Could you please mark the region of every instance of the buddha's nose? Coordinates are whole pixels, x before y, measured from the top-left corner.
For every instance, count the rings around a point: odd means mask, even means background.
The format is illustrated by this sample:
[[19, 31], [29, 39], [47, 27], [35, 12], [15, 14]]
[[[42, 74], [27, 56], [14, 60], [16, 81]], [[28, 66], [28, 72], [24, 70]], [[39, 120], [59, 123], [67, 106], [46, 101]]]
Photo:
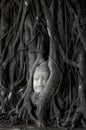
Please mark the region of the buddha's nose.
[[43, 82], [42, 78], [39, 78], [38, 82], [38, 86], [42, 86], [43, 84], [42, 80]]

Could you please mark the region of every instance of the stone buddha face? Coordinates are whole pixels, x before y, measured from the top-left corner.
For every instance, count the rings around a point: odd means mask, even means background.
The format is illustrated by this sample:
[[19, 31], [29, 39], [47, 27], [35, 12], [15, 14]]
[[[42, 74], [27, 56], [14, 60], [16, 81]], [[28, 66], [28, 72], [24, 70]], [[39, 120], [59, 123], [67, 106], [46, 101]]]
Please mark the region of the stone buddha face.
[[49, 77], [50, 72], [49, 74], [49, 69], [46, 64], [46, 63], [43, 64], [42, 62], [42, 65], [38, 66], [35, 71], [33, 77], [33, 88], [34, 92], [39, 93], [41, 92], [46, 84], [47, 81]]

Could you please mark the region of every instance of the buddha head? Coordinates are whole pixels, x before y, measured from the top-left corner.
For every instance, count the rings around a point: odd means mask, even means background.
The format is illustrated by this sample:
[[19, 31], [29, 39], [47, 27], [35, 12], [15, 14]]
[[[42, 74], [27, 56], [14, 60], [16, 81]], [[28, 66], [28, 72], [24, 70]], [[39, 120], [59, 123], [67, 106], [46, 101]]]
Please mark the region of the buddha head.
[[44, 62], [42, 63], [37, 67], [36, 67], [33, 77], [33, 88], [34, 92], [39, 93], [42, 91], [45, 86], [50, 74], [49, 67], [48, 69], [47, 62]]

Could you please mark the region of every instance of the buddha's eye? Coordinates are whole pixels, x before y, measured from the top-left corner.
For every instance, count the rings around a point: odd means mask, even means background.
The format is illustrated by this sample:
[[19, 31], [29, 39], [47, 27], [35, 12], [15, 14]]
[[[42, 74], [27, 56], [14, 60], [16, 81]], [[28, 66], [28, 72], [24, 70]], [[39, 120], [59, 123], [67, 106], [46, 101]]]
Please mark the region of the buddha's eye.
[[48, 76], [44, 76], [42, 77], [44, 80], [48, 80]]

